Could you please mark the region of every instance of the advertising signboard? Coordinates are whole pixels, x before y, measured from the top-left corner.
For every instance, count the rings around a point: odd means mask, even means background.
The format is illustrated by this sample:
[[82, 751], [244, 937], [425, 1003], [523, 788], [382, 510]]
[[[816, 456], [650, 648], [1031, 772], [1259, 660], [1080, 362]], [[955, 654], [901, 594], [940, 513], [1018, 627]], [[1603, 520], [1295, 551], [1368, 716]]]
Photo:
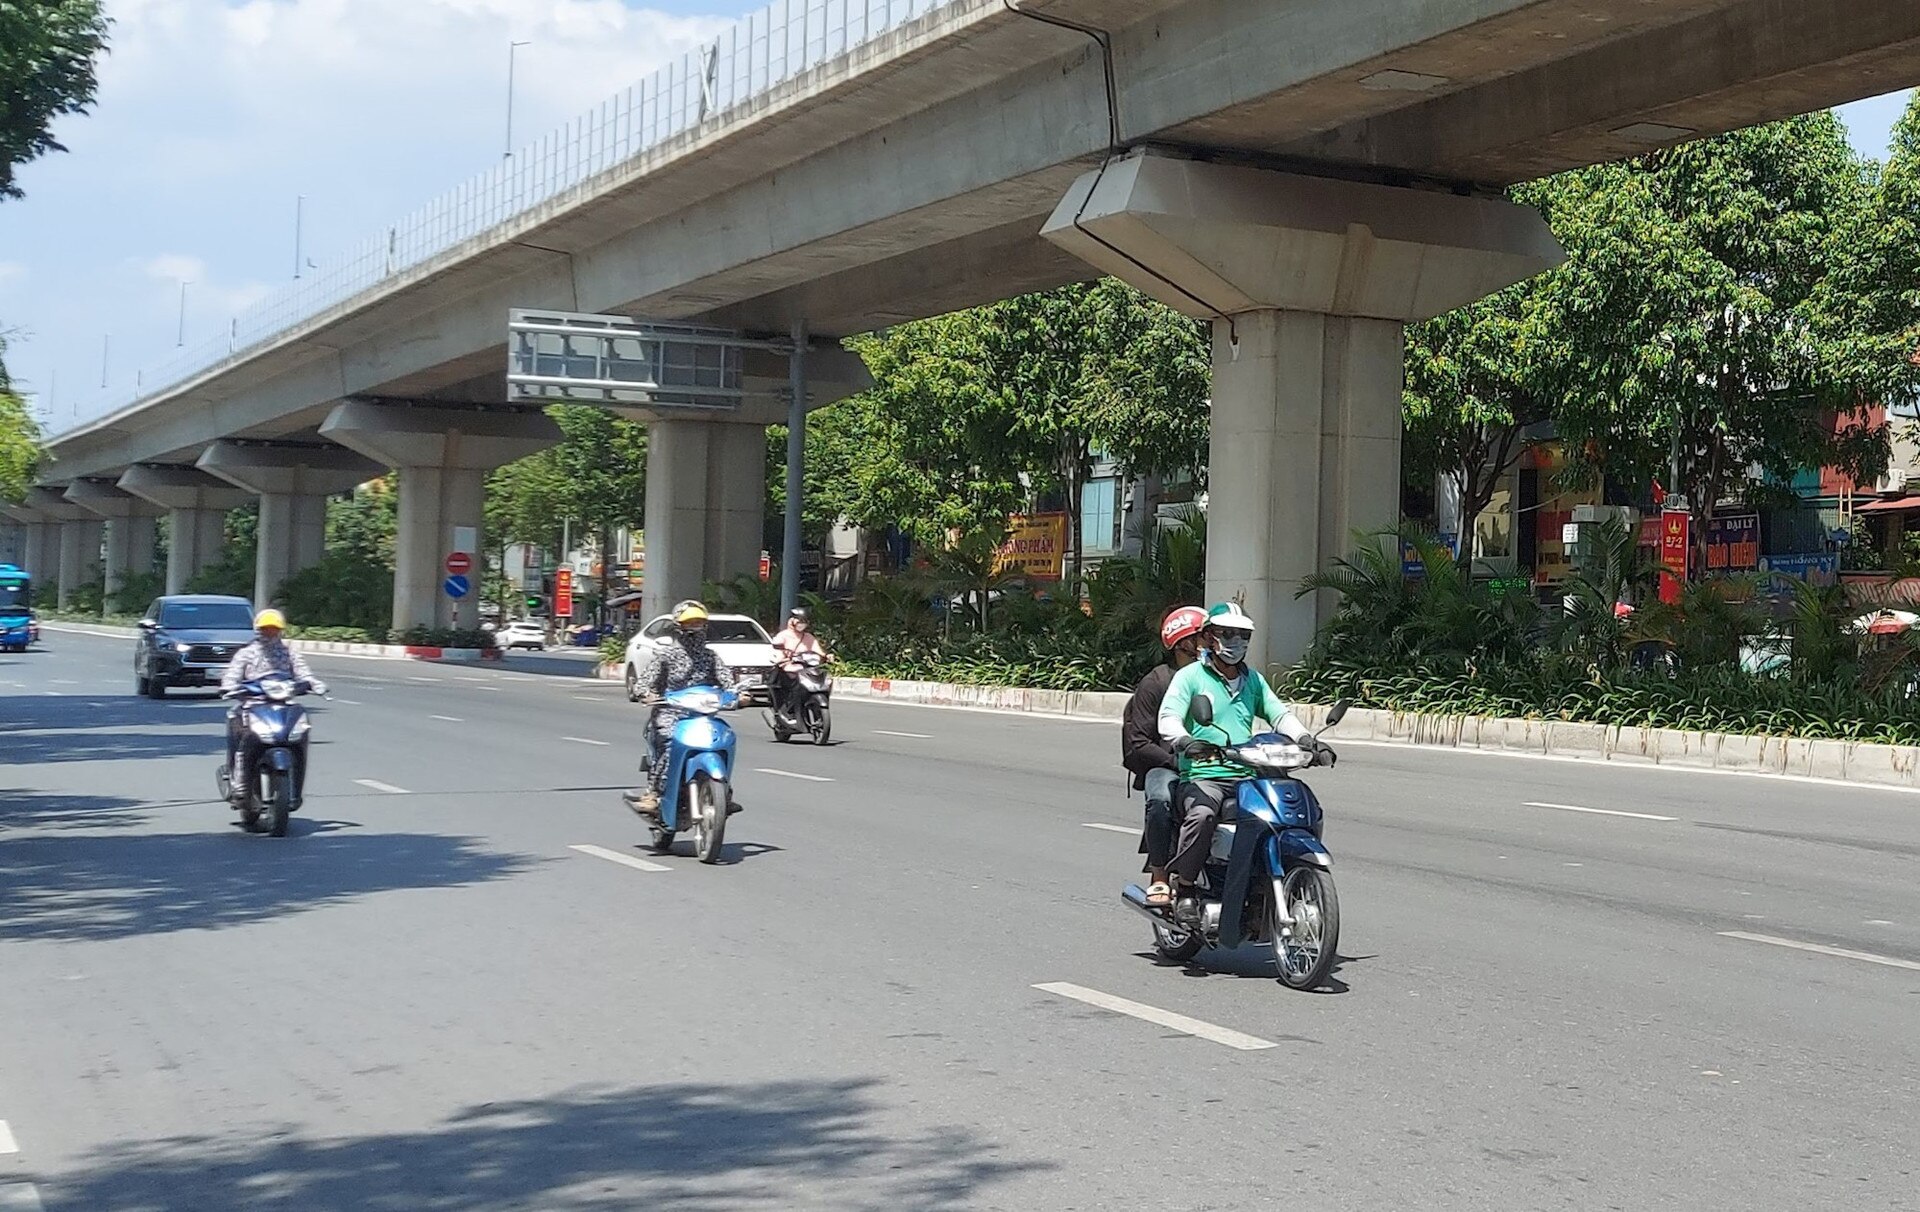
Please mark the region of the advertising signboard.
[[998, 550], [995, 570], [997, 574], [1020, 575], [1036, 581], [1057, 581], [1062, 577], [1067, 534], [1067, 517], [1063, 512], [1031, 515], [1015, 515], [1009, 519], [1010, 527], [1007, 539]]

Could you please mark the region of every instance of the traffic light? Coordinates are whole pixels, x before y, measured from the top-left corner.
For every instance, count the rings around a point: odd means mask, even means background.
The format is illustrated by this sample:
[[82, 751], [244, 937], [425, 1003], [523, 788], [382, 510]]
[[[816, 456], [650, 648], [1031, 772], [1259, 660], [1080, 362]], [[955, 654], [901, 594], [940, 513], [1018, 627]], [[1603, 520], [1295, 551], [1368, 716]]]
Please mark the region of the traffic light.
[[540, 595], [534, 594], [528, 594], [525, 598], [525, 605], [531, 611], [536, 611], [543, 605], [543, 599]]

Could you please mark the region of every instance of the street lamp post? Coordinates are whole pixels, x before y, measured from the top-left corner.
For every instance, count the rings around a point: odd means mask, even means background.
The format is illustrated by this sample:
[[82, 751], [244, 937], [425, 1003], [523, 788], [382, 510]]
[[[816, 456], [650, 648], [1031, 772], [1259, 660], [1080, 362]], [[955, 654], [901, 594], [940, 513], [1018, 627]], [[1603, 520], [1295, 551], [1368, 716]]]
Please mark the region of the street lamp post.
[[184, 347], [184, 340], [186, 317], [187, 291], [190, 284], [190, 280], [182, 280], [180, 284], [180, 300], [176, 347], [179, 348]]
[[513, 154], [513, 127], [514, 105], [515, 65], [518, 48], [532, 44], [528, 41], [510, 41], [509, 50], [509, 69], [507, 85], [506, 118], [506, 125], [504, 159], [511, 159]]

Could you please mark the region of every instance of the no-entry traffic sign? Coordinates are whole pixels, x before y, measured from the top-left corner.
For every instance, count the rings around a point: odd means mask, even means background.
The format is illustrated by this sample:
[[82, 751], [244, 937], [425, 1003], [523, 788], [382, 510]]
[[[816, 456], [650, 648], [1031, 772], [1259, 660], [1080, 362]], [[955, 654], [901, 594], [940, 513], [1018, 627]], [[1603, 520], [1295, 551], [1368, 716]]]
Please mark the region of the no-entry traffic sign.
[[449, 575], [463, 576], [472, 570], [473, 563], [471, 555], [462, 551], [455, 551], [447, 556], [445, 562], [445, 570]]

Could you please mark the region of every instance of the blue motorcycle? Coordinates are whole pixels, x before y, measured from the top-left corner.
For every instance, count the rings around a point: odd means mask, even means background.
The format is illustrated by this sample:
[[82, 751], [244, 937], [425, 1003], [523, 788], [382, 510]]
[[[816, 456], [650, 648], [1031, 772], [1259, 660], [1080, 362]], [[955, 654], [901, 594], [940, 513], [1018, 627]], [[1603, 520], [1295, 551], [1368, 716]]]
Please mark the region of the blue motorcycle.
[[276, 838], [288, 835], [290, 814], [300, 806], [303, 796], [311, 718], [293, 699], [317, 688], [308, 680], [271, 676], [242, 684], [222, 697], [240, 699], [237, 709], [240, 735], [238, 758], [245, 784], [237, 787], [226, 763], [216, 773], [221, 795], [240, 812], [242, 827], [253, 833], [263, 830]]
[[[1306, 747], [1277, 733], [1265, 733], [1239, 745], [1220, 744], [1214, 750], [1252, 773], [1235, 785], [1235, 802], [1216, 828], [1194, 899], [1167, 909], [1147, 905], [1147, 892], [1136, 884], [1125, 887], [1123, 901], [1152, 920], [1156, 952], [1168, 961], [1186, 962], [1206, 946], [1229, 951], [1245, 943], [1271, 945], [1283, 984], [1296, 989], [1313, 989], [1324, 983], [1337, 957], [1340, 912], [1331, 871], [1331, 857], [1322, 840], [1323, 811], [1311, 789], [1294, 776], [1300, 769], [1334, 765], [1334, 751], [1317, 741]], [[1198, 694], [1191, 705], [1192, 718], [1203, 730], [1212, 724], [1212, 703]], [[1349, 706], [1343, 702], [1332, 708], [1325, 728], [1337, 725]]]
[[[741, 810], [732, 798], [731, 781], [737, 742], [735, 732], [718, 714], [738, 705], [737, 694], [711, 687], [691, 687], [665, 694], [663, 704], [689, 714], [676, 723], [665, 755], [651, 752], [653, 729], [648, 728], [649, 748], [641, 769], [649, 772], [654, 761], [667, 761], [667, 775], [657, 818], [648, 816], [653, 848], [658, 854], [670, 852], [679, 833], [692, 831], [696, 858], [709, 865], [720, 861], [728, 816]], [[636, 798], [629, 792], [627, 799], [632, 806]]]

